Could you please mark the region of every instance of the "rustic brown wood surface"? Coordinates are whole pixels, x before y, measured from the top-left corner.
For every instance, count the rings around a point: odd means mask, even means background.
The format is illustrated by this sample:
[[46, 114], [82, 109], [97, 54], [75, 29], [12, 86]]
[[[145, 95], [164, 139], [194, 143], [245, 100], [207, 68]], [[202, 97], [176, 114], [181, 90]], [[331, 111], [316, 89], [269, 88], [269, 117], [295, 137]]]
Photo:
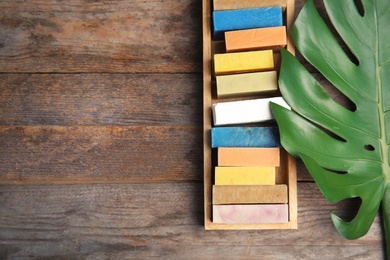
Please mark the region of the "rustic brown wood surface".
[[[332, 210], [349, 220], [357, 210], [360, 202], [352, 200], [330, 205], [323, 197], [303, 165], [298, 160], [298, 230], [224, 231], [205, 231], [203, 226], [202, 95], [202, 59], [201, 2], [196, 0], [128, 1], [78, 1], [10, 1], [0, 0], [0, 259], [250, 259], [385, 259], [381, 219], [379, 215], [367, 235], [357, 240], [347, 240], [339, 237], [327, 213]], [[349, 105], [314, 69], [310, 70], [340, 102]], [[302, 8], [304, 0], [296, 0], [296, 12]], [[321, 13], [326, 17], [322, 4], [316, 1]]]

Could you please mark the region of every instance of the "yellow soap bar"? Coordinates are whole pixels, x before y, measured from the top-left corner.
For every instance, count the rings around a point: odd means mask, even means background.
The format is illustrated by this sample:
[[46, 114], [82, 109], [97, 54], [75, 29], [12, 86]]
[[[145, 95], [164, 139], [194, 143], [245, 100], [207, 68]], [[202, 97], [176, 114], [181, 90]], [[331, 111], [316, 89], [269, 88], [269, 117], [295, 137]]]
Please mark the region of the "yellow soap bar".
[[278, 6], [282, 7], [283, 12], [286, 8], [287, 4], [287, 0], [239, 0], [241, 1], [233, 0], [214, 0], [213, 3], [213, 9], [216, 10], [228, 10], [239, 9], [256, 8], [267, 7]]
[[277, 71], [268, 71], [264, 72], [246, 73], [240, 74], [226, 75], [216, 76], [217, 94], [218, 98], [239, 96], [252, 95], [266, 92], [275, 91], [278, 89], [277, 76]]
[[213, 185], [213, 194], [212, 198], [213, 204], [255, 204], [260, 203], [269, 204], [273, 203], [282, 204], [288, 203], [288, 189], [286, 184], [281, 184], [279, 185]]
[[214, 54], [214, 67], [215, 75], [219, 75], [228, 74], [250, 72], [270, 70], [274, 69], [273, 50], [263, 50], [261, 51], [255, 51], [231, 53]]
[[215, 169], [215, 185], [271, 185], [275, 185], [275, 167], [220, 167], [216, 166]]
[[286, 46], [287, 42], [286, 27], [284, 26], [278, 26], [272, 27], [250, 29], [244, 30], [231, 31], [225, 32], [225, 44], [227, 52], [240, 51], [250, 50], [269, 49], [277, 49]]

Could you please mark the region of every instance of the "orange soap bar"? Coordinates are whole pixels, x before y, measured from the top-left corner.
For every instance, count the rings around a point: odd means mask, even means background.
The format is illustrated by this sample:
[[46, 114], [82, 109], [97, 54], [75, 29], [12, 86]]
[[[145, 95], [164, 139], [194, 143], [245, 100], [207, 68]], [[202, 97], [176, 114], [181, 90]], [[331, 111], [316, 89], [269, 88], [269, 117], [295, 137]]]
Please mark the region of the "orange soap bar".
[[234, 148], [228, 147], [226, 148], [218, 148], [218, 166], [269, 166], [278, 167], [280, 164], [280, 153], [279, 148]]
[[286, 46], [287, 43], [286, 28], [285, 26], [279, 26], [277, 27], [272, 27], [251, 29], [243, 30], [231, 31], [225, 32], [225, 37], [226, 51], [229, 52], [237, 51], [254, 50], [269, 48], [275, 49]]

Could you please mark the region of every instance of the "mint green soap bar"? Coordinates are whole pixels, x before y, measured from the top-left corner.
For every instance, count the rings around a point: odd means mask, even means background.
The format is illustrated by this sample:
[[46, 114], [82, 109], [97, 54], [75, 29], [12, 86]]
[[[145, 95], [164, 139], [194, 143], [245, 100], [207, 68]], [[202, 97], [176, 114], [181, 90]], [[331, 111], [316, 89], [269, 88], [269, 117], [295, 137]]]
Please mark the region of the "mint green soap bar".
[[211, 144], [212, 148], [223, 147], [280, 147], [280, 139], [279, 132], [277, 127], [212, 127], [211, 130]]
[[223, 40], [224, 36], [224, 32], [228, 31], [237, 30], [269, 27], [282, 26], [283, 22], [282, 13], [282, 8], [277, 6], [278, 7], [253, 8], [245, 9], [227, 10], [213, 11], [213, 24], [214, 40]]

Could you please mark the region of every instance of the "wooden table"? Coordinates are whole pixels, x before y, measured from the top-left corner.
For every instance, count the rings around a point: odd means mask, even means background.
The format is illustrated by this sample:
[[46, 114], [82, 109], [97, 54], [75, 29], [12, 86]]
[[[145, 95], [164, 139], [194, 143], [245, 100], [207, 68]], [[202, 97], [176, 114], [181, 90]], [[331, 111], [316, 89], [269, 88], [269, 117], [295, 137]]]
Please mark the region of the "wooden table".
[[[381, 217], [377, 217], [368, 234], [360, 239], [352, 241], [341, 238], [333, 226], [328, 214], [331, 210], [348, 219], [357, 211], [358, 201], [347, 201], [331, 205], [323, 197], [302, 164], [298, 162], [298, 230], [228, 231], [205, 231], [203, 224], [202, 121], [202, 57], [201, 2], [196, 0], [127, 1], [123, 0], [107, 1], [23, 1], [0, 1], [0, 259], [144, 259], [156, 257], [162, 259], [240, 259], [384, 259], [384, 250]], [[304, 0], [296, 0], [297, 11], [301, 10]], [[322, 15], [324, 8], [318, 2]]]

